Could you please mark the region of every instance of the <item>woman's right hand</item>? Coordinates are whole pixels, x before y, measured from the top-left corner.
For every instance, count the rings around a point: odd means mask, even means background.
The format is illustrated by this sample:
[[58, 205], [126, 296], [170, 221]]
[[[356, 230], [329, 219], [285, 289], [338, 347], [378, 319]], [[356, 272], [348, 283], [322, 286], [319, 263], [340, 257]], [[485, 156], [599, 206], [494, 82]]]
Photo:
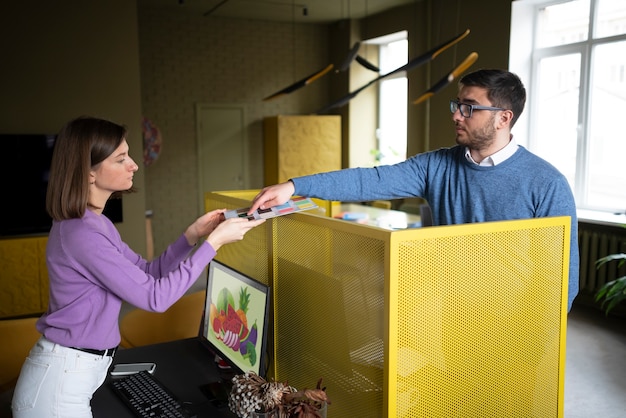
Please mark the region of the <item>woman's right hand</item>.
[[249, 220], [246, 218], [231, 218], [225, 220], [215, 227], [215, 229], [208, 235], [207, 240], [216, 251], [223, 245], [242, 240], [247, 232], [253, 228], [265, 222], [265, 219], [253, 220]]

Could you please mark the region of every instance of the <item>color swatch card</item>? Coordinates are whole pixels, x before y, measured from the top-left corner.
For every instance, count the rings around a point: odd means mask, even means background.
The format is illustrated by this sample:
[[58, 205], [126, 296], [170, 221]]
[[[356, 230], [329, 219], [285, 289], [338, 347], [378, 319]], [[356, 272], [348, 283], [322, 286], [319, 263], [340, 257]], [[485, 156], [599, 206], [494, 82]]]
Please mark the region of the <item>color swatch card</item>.
[[242, 218], [248, 218], [249, 220], [262, 219], [267, 219], [290, 214], [298, 212], [317, 208], [319, 206], [309, 198], [301, 197], [295, 197], [284, 204], [264, 209], [259, 209], [249, 215], [247, 213], [250, 207], [236, 209], [225, 212], [225, 218], [233, 218], [237, 217]]

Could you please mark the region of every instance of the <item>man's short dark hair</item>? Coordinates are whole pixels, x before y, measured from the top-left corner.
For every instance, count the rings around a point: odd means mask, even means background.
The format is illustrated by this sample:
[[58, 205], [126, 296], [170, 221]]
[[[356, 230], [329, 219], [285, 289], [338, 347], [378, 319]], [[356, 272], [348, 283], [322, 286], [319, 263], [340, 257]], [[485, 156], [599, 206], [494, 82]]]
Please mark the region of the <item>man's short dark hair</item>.
[[497, 69], [481, 69], [463, 76], [459, 82], [459, 87], [479, 87], [487, 89], [487, 96], [493, 106], [512, 110], [513, 116], [511, 123], [511, 127], [513, 126], [521, 114], [524, 108], [526, 99], [526, 92], [523, 84], [517, 75], [509, 71]]

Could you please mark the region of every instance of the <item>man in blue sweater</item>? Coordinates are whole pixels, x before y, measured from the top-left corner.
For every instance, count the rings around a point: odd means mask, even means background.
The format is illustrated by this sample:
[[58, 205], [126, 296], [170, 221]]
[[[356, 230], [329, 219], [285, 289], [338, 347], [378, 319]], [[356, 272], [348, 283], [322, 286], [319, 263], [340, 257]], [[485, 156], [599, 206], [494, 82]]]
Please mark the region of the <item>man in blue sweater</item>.
[[449, 102], [455, 128], [457, 146], [419, 154], [394, 165], [369, 168], [354, 168], [294, 178], [284, 183], [264, 188], [254, 199], [250, 212], [286, 202], [293, 194], [336, 201], [363, 201], [419, 197], [427, 200], [433, 212], [433, 225], [443, 225], [558, 216], [570, 216], [572, 220], [568, 305], [568, 311], [579, 289], [579, 260], [577, 236], [577, 216], [574, 198], [566, 178], [553, 166], [516, 143], [510, 131], [524, 109], [526, 94], [522, 81], [514, 74], [505, 70], [485, 69], [465, 75], [459, 82], [458, 98]]

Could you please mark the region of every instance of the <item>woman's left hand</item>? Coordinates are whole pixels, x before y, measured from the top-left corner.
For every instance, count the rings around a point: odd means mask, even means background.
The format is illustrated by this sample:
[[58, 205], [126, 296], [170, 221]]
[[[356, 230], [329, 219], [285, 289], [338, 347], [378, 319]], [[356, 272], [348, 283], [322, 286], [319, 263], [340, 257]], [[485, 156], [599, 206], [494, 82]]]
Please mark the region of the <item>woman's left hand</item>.
[[185, 232], [185, 236], [190, 246], [191, 245], [195, 245], [199, 241], [201, 237], [209, 235], [225, 218], [224, 213], [227, 209], [219, 209], [208, 212], [201, 216], [189, 226]]

